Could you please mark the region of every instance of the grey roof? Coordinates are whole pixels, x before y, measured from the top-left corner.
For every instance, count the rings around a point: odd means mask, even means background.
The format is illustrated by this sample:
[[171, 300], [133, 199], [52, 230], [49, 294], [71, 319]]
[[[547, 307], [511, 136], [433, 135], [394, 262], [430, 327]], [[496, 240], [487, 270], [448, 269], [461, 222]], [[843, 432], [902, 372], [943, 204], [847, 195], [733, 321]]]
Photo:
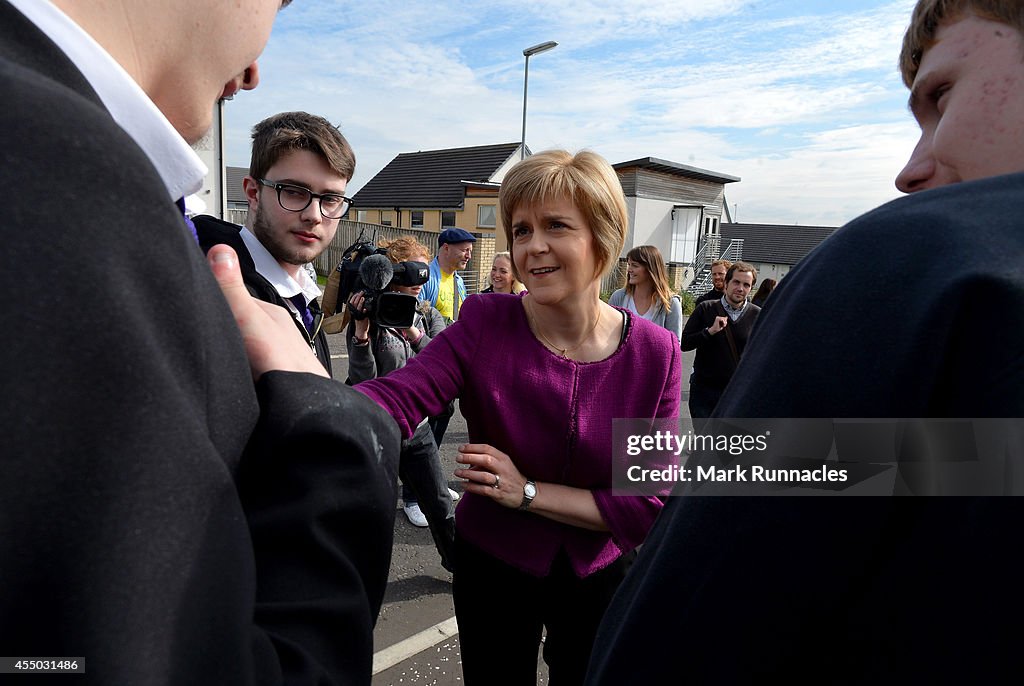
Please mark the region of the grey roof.
[[652, 157], [647, 157], [611, 165], [615, 170], [619, 170], [631, 167], [640, 167], [657, 171], [724, 184], [741, 181], [739, 177], [720, 173]]
[[230, 204], [236, 203], [241, 204], [246, 204], [247, 200], [243, 189], [242, 182], [243, 178], [248, 175], [249, 169], [245, 167], [236, 167], [226, 166], [227, 202]]
[[722, 223], [720, 227], [723, 240], [723, 249], [730, 239], [743, 239], [743, 260], [749, 262], [795, 265], [840, 227], [735, 223]]
[[399, 154], [356, 193], [353, 199], [356, 208], [414, 208], [421, 209], [461, 207], [464, 199], [464, 181], [486, 182], [520, 148], [517, 142], [494, 145], [459, 148]]

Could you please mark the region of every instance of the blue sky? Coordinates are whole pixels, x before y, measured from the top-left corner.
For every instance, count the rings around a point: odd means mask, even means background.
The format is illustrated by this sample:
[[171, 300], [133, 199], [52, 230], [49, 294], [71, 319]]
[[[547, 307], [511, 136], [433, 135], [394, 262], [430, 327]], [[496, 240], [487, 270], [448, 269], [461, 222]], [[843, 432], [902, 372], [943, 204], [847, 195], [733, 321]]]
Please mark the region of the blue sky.
[[248, 166], [250, 126], [279, 110], [307, 110], [338, 124], [357, 153], [357, 172], [349, 187], [354, 192], [399, 153], [519, 141], [521, 133], [524, 48], [552, 39], [560, 46], [530, 59], [527, 144], [535, 151], [556, 147], [594, 150], [613, 163], [651, 156], [740, 177], [743, 181], [727, 186], [727, 200], [740, 222], [839, 225], [898, 195], [892, 181], [916, 143], [917, 129], [906, 107], [907, 94], [896, 68], [899, 45], [915, 0], [716, 0], [625, 0], [492, 0], [488, 2], [399, 0], [359, 3], [318, 0], [299, 0], [281, 12], [262, 59], [260, 88], [237, 96], [225, 109], [227, 164]]

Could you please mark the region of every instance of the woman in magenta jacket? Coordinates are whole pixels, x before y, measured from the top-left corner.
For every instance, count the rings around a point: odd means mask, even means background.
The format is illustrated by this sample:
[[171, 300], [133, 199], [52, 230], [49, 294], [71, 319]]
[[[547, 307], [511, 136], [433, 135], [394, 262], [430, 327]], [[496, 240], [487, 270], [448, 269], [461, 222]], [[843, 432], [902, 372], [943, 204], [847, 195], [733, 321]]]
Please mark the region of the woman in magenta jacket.
[[[543, 651], [552, 683], [582, 683], [597, 626], [634, 553], [661, 509], [661, 499], [652, 495], [612, 495], [612, 477], [629, 458], [612, 450], [613, 418], [677, 418], [680, 395], [681, 366], [679, 344], [669, 331], [600, 301], [601, 279], [621, 253], [628, 226], [625, 200], [616, 174], [603, 158], [590, 152], [547, 151], [520, 162], [504, 177], [500, 197], [501, 219], [511, 247], [516, 275], [530, 291], [525, 297], [499, 294], [466, 300], [457, 320], [400, 371], [355, 387], [386, 407], [408, 437], [422, 417], [435, 413], [457, 396], [468, 425], [470, 444], [461, 446], [457, 476], [465, 480], [465, 495], [457, 510], [456, 566], [453, 589], [466, 684], [534, 684], [536, 679], [536, 658], [543, 628], [548, 629]], [[663, 466], [667, 457], [648, 456], [649, 467]]]

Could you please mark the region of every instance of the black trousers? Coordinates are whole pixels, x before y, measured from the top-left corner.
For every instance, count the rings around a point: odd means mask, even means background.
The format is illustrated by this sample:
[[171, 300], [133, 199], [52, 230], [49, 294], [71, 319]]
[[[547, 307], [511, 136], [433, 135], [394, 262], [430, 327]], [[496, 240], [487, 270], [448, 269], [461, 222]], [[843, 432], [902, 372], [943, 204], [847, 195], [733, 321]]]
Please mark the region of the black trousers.
[[537, 578], [504, 563], [462, 539], [456, 534], [456, 569], [453, 581], [453, 593], [462, 656], [464, 681], [469, 686], [535, 686], [537, 678], [537, 657], [543, 628], [548, 629], [543, 651], [551, 686], [571, 686], [583, 683], [598, 626], [609, 603], [635, 556], [633, 552], [623, 556], [608, 567], [582, 579], [576, 576], [564, 551], [559, 553], [547, 578]]
[[724, 393], [725, 388], [716, 388], [696, 383], [691, 381], [690, 385], [689, 402], [690, 414], [692, 419], [705, 419], [710, 417], [716, 406]]

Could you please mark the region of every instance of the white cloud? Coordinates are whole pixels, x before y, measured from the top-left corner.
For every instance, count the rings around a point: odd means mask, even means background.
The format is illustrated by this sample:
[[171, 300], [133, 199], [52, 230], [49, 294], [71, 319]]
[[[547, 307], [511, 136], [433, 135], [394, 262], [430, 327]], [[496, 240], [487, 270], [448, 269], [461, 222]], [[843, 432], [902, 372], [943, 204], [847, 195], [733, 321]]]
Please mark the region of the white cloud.
[[767, 15], [779, 6], [735, 0], [716, 3], [670, 0], [631, 4], [604, 0], [555, 0], [431, 3], [412, 0], [351, 7], [309, 0], [284, 11], [264, 58], [261, 88], [228, 105], [228, 159], [230, 164], [248, 164], [248, 128], [264, 117], [282, 110], [307, 109], [340, 123], [360, 159], [353, 191], [400, 152], [505, 142], [519, 139], [522, 108], [522, 47], [544, 40], [559, 40], [559, 49], [531, 60], [528, 142], [535, 151], [550, 147], [591, 148], [614, 161], [655, 156], [743, 177], [743, 182], [729, 186], [729, 200], [741, 203], [745, 220], [841, 223], [893, 194], [891, 180], [914, 141], [913, 126], [903, 107], [905, 96], [894, 67], [899, 41], [913, 0], [902, 0], [862, 11], [825, 14], [817, 3], [791, 1], [780, 6], [812, 11]]

